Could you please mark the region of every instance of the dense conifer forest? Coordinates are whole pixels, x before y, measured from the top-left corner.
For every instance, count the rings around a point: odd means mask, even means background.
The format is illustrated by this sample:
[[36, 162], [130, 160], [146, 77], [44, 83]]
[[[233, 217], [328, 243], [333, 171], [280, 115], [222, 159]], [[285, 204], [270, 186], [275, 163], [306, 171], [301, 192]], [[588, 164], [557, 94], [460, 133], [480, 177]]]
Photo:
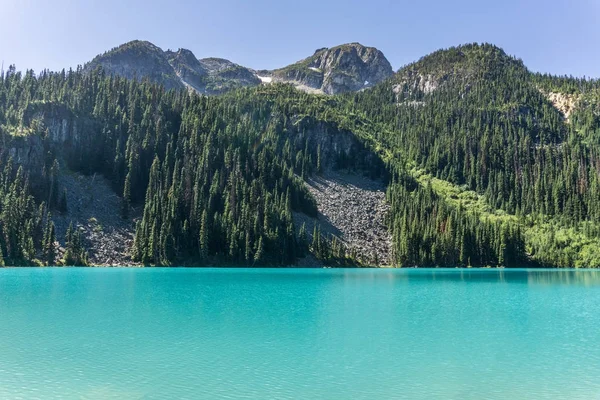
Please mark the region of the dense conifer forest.
[[[292, 265], [309, 254], [330, 265], [368, 265], [373, 260], [360, 260], [334, 238], [295, 224], [294, 213], [317, 216], [317, 206], [303, 181], [326, 168], [348, 168], [387, 182], [393, 266], [503, 266], [600, 267], [600, 83], [592, 80], [533, 74], [521, 62], [494, 46], [472, 44], [436, 52], [400, 69], [395, 76], [368, 90], [336, 96], [306, 94], [289, 85], [277, 84], [241, 89], [213, 98], [181, 90], [166, 90], [159, 85], [106, 75], [103, 71], [21, 72], [12, 67], [0, 76], [0, 136], [2, 140], [0, 186], [0, 247], [3, 265], [86, 265], [86, 245], [75, 227], [67, 232], [65, 253], [58, 257], [52, 215], [67, 212], [69, 205], [58, 178], [67, 169], [83, 174], [104, 174], [121, 200], [120, 217], [137, 221], [131, 259], [149, 265]], [[336, 136], [350, 131], [360, 145], [352, 147], [352, 154], [324, 149], [317, 135], [325, 131]], [[568, 113], [552, 102], [549, 93], [570, 101]], [[68, 121], [69, 128], [57, 125], [56, 121]], [[40, 156], [26, 158], [33, 150]]]

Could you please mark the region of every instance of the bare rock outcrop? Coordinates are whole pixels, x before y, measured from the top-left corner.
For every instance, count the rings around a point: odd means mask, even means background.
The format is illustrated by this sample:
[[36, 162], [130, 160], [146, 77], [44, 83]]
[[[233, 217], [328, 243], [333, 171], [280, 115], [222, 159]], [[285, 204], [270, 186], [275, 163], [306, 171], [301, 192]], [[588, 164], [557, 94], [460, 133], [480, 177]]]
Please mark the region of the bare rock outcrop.
[[568, 94], [556, 92], [547, 92], [541, 91], [544, 95], [552, 104], [556, 109], [558, 109], [565, 118], [566, 121], [569, 122], [569, 118], [579, 102], [579, 95], [573, 94]]

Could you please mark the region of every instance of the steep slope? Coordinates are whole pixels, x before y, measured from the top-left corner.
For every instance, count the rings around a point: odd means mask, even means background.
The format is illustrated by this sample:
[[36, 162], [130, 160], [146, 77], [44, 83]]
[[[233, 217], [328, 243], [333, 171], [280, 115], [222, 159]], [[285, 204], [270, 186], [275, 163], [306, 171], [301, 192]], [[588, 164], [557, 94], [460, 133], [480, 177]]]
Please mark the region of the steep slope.
[[600, 133], [596, 130], [600, 123], [600, 80], [586, 79], [570, 77], [558, 77], [545, 74], [536, 74], [533, 78], [535, 85], [540, 91], [561, 113], [565, 119], [569, 124], [569, 129], [573, 129], [577, 134], [585, 136], [584, 140], [599, 144]]
[[108, 180], [104, 177], [96, 174], [89, 176], [80, 175], [63, 168], [60, 177], [60, 183], [66, 190], [68, 208], [66, 212], [54, 214], [53, 219], [56, 229], [56, 234], [60, 247], [58, 253], [60, 259], [63, 255], [66, 244], [64, 240], [67, 231], [70, 224], [81, 233], [88, 253], [88, 260], [91, 265], [116, 266], [130, 266], [137, 263], [132, 262], [130, 253], [135, 231], [135, 222], [131, 219], [127, 220], [122, 218], [117, 211], [121, 206], [121, 199], [112, 189]]
[[[403, 68], [391, 78], [371, 90], [357, 95], [359, 106], [373, 119], [390, 125], [395, 129], [400, 125], [407, 125], [403, 135], [392, 135], [382, 139], [397, 147], [402, 147], [405, 154], [419, 163], [428, 162], [425, 167], [436, 169], [452, 164], [459, 171], [463, 170], [462, 165], [454, 163], [458, 154], [449, 154], [450, 159], [442, 161], [428, 157], [429, 150], [436, 146], [441, 146], [447, 149], [453, 148], [464, 133], [478, 143], [485, 132], [492, 133], [495, 128], [503, 127], [506, 140], [528, 140], [533, 144], [558, 144], [564, 140], [566, 134], [560, 113], [535, 85], [531, 74], [520, 60], [510, 57], [500, 48], [487, 44], [470, 44], [435, 52]], [[458, 125], [459, 120], [473, 122], [479, 120], [479, 130]], [[437, 115], [435, 119], [426, 124], [413, 122], [415, 117], [427, 119], [429, 115]], [[515, 131], [507, 132], [509, 126]], [[459, 175], [456, 184], [462, 181]]]
[[[521, 61], [507, 55], [501, 48], [488, 44], [470, 44], [443, 50], [439, 50], [401, 69], [390, 82], [393, 88], [394, 93], [398, 94], [400, 101], [405, 98], [417, 99], [441, 89], [454, 95], [458, 93], [464, 96], [477, 84], [498, 82], [503, 85], [513, 85], [520, 86], [521, 82], [528, 81], [530, 74]], [[497, 102], [507, 102], [508, 99], [500, 98]], [[484, 89], [494, 91], [495, 87], [489, 87]]]
[[312, 56], [286, 67], [272, 71], [268, 74], [277, 82], [290, 82], [303, 90], [334, 94], [361, 90], [372, 86], [391, 76], [393, 72], [391, 65], [382, 52], [372, 47], [366, 47], [358, 43], [351, 43], [329, 48], [318, 49]]
[[180, 49], [176, 52], [168, 51], [165, 54], [169, 63], [181, 81], [185, 84], [199, 92], [203, 92], [205, 89], [208, 72], [191, 51], [186, 49]]

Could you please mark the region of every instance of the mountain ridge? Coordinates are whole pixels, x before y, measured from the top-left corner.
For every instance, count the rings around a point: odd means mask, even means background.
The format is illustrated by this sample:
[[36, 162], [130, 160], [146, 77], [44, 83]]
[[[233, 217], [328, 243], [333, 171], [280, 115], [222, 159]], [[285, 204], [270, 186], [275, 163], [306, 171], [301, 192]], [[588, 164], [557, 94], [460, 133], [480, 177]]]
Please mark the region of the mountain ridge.
[[212, 95], [221, 94], [233, 89], [275, 82], [292, 83], [298, 88], [317, 93], [334, 94], [360, 90], [370, 87], [393, 75], [393, 68], [380, 50], [357, 43], [350, 43], [328, 48], [319, 49], [311, 56], [288, 66], [273, 70], [254, 70], [225, 59], [213, 57], [198, 59], [191, 50], [181, 48], [176, 51], [168, 50], [164, 51], [148, 41], [134, 40], [114, 48], [98, 56], [84, 65], [84, 71], [89, 72], [101, 66], [108, 74], [115, 74], [131, 79], [135, 78], [140, 79], [146, 78], [163, 85], [168, 89], [190, 88], [200, 93]]

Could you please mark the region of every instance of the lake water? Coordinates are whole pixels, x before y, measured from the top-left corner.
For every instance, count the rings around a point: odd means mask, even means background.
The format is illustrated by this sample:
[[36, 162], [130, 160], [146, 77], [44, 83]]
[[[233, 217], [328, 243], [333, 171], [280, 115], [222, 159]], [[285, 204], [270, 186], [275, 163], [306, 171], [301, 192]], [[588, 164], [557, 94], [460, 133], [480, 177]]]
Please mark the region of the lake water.
[[433, 270], [113, 269], [0, 269], [0, 399], [11, 399], [389, 399], [600, 399], [600, 271], [492, 270]]

